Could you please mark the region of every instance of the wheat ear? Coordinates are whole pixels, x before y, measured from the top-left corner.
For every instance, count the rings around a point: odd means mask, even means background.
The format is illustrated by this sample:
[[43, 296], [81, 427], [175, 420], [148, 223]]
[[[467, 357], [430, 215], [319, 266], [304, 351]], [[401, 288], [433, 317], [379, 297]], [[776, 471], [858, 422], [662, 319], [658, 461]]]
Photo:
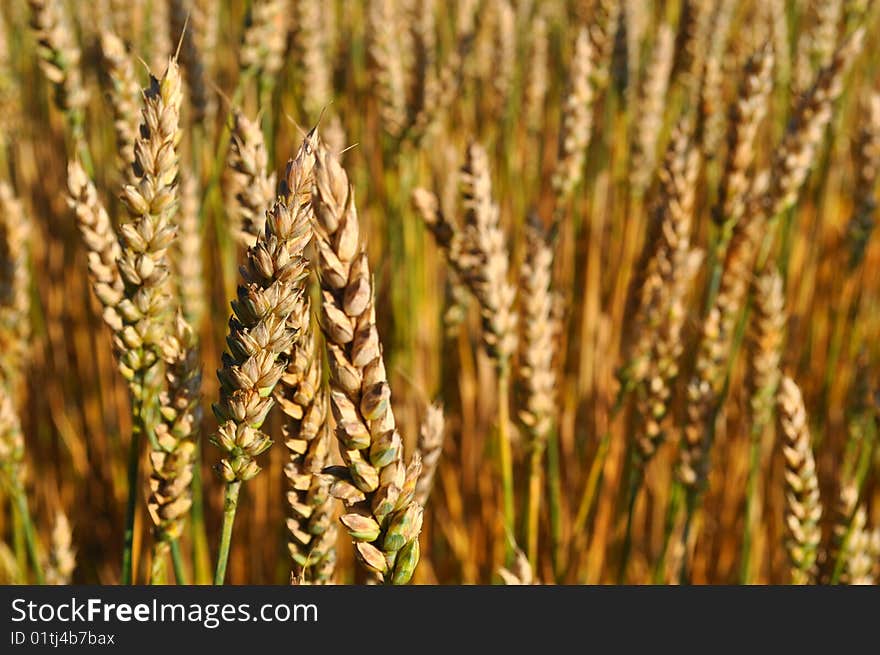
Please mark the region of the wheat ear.
[[0, 182], [0, 348], [0, 452], [0, 485], [6, 489], [18, 517], [24, 535], [26, 548], [38, 585], [43, 583], [42, 567], [39, 559], [35, 531], [30, 515], [25, 487], [25, 443], [16, 404], [29, 348], [30, 327], [30, 276], [28, 266], [30, 223], [19, 201], [5, 182]]
[[[159, 398], [160, 423], [156, 427], [155, 443], [150, 454], [152, 469], [150, 480], [151, 492], [148, 509], [154, 525], [153, 569], [151, 578], [154, 582], [164, 579], [164, 564], [166, 553], [176, 548], [176, 542], [182, 534], [185, 518], [192, 504], [192, 490], [193, 470], [198, 434], [202, 418], [201, 400], [201, 375], [196, 333], [183, 316], [178, 314], [171, 329], [162, 342], [162, 356], [165, 366], [165, 387]], [[175, 572], [178, 584], [184, 582], [179, 556], [175, 554]]]
[[132, 167], [134, 160], [134, 146], [138, 133], [138, 121], [141, 93], [141, 88], [137, 80], [131, 58], [121, 39], [112, 32], [104, 31], [101, 35], [101, 49], [106, 72], [110, 82], [108, 95], [113, 112], [118, 161], [122, 179], [130, 184], [134, 182]]
[[784, 377], [781, 383], [778, 400], [783, 441], [782, 450], [785, 462], [786, 508], [785, 521], [788, 532], [786, 545], [791, 565], [791, 581], [795, 584], [812, 584], [815, 580], [817, 555], [821, 536], [819, 522], [822, 512], [819, 494], [818, 481], [805, 409], [800, 390], [795, 382], [789, 377]]
[[[303, 316], [301, 306], [304, 301], [304, 281], [307, 276], [307, 262], [302, 255], [312, 236], [308, 223], [308, 212], [296, 201], [279, 198], [267, 215], [264, 230], [248, 250], [236, 299], [232, 301], [233, 315], [230, 319], [227, 340], [229, 350], [222, 356], [223, 367], [217, 372], [220, 383], [220, 399], [212, 408], [220, 425], [213, 441], [224, 454], [218, 469], [226, 485], [226, 498], [220, 550], [215, 576], [215, 584], [222, 584], [224, 580], [234, 518], [241, 483], [254, 477], [260, 470], [255, 458], [271, 447], [271, 438], [259, 429], [273, 404], [272, 392], [284, 371], [286, 359], [302, 326], [291, 325], [290, 316]], [[311, 168], [312, 137], [311, 133], [305, 140], [293, 162], [297, 166]]]
[[58, 510], [50, 537], [50, 548], [48, 560], [45, 568], [46, 572], [46, 583], [52, 585], [69, 585], [76, 566], [76, 553], [73, 547], [73, 536], [71, 526], [64, 512]]
[[876, 183], [880, 173], [880, 93], [874, 92], [862, 99], [861, 113], [862, 119], [853, 146], [853, 159], [856, 177], [854, 187], [856, 194], [854, 210], [847, 226], [847, 238], [850, 254], [850, 266], [854, 267], [863, 261], [869, 239], [874, 229], [876, 220], [877, 197], [875, 193]]
[[5, 181], [0, 181], [0, 384], [9, 385], [11, 393], [17, 394], [29, 356], [31, 332], [31, 299], [30, 248], [32, 225], [30, 218], [10, 186]]
[[419, 557], [418, 537], [422, 521], [422, 507], [413, 500], [421, 465], [417, 456], [408, 468], [404, 465], [402, 440], [397, 430], [375, 317], [372, 279], [366, 254], [359, 241], [360, 230], [352, 187], [343, 168], [333, 155], [322, 148], [318, 153], [312, 199], [317, 229], [317, 263], [322, 290], [321, 327], [326, 340], [330, 374], [330, 404], [336, 424], [336, 434], [345, 466], [331, 488], [333, 495], [343, 500], [348, 510], [340, 519], [354, 541], [358, 558], [367, 570], [388, 583], [404, 584], [411, 578]]
[[261, 131], [258, 125], [246, 117], [242, 112], [237, 111], [233, 113], [231, 139], [226, 163], [227, 169], [224, 187], [227, 208], [237, 240], [246, 247], [252, 246], [264, 228], [266, 213], [271, 206], [275, 196], [276, 177], [274, 172], [268, 173], [268, 156]]
[[529, 435], [528, 447], [530, 451], [529, 490], [528, 511], [526, 521], [526, 551], [533, 566], [537, 563], [538, 525], [543, 477], [543, 455], [555, 421], [556, 413], [557, 378], [555, 369], [557, 344], [561, 329], [554, 316], [555, 297], [552, 288], [553, 251], [539, 223], [535, 220], [526, 229], [527, 254], [521, 270], [520, 280], [522, 333], [518, 378], [522, 391], [522, 408], [518, 414]]
[[330, 484], [321, 472], [330, 462], [329, 426], [326, 420], [327, 398], [322, 381], [322, 363], [317, 339], [310, 322], [310, 305], [306, 302], [300, 307], [304, 314], [295, 319], [303, 328], [300, 337], [293, 346], [286, 368], [275, 390], [274, 397], [285, 416], [282, 430], [289, 457], [283, 471], [288, 482], [287, 500], [290, 509], [286, 525], [289, 534], [288, 550], [292, 560], [291, 580], [299, 582], [322, 584], [331, 582], [335, 571], [336, 556], [335, 547], [337, 532], [334, 522], [334, 502], [329, 492]]
[[442, 404], [435, 403], [427, 406], [426, 411], [421, 424], [418, 442], [418, 453], [422, 463], [422, 470], [416, 486], [415, 502], [425, 508], [433, 487], [434, 479], [442, 452], [445, 434], [445, 421]]

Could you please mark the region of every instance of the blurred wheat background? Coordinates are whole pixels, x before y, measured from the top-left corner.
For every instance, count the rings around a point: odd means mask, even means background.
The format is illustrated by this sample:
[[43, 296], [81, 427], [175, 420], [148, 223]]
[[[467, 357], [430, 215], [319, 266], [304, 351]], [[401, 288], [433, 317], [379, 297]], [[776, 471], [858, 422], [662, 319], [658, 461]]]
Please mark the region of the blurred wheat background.
[[880, 455], [875, 447], [880, 396], [880, 247], [874, 233], [880, 161], [880, 6], [869, 0], [311, 0], [2, 0], [0, 18], [0, 581], [10, 582], [440, 583], [874, 583], [880, 573]]

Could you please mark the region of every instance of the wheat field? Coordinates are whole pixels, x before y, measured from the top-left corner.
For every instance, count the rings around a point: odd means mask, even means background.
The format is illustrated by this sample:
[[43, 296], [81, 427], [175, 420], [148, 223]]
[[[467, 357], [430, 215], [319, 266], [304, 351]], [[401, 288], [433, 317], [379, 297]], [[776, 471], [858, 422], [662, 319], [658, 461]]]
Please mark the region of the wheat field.
[[3, 0], [0, 19], [0, 583], [184, 584], [874, 584], [880, 577], [880, 244], [875, 236], [880, 162], [880, 3], [869, 0], [95, 0]]

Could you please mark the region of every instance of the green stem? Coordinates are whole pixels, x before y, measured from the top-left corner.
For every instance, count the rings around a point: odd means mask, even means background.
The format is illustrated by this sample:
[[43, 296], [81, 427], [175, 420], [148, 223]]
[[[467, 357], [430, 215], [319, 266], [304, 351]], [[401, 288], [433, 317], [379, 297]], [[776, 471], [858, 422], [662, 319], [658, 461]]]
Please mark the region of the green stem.
[[225, 492], [223, 521], [221, 533], [221, 540], [214, 580], [214, 585], [220, 585], [224, 584], [229, 553], [232, 532], [238, 501], [239, 494], [242, 481], [236, 480], [227, 483]]
[[182, 556], [182, 554], [178, 539], [171, 539], [169, 543], [172, 561], [176, 582], [179, 585], [188, 585], [189, 583], [186, 573]]
[[202, 454], [201, 443], [197, 441], [193, 467], [192, 494], [191, 522], [192, 544], [192, 554], [194, 566], [194, 572], [196, 584], [209, 584], [211, 579], [210, 566], [210, 555], [208, 547], [204, 510], [203, 484], [201, 468]]
[[131, 585], [133, 580], [132, 568], [135, 517], [139, 487], [139, 476], [141, 448], [144, 432], [146, 432], [146, 411], [144, 399], [146, 391], [144, 387], [144, 372], [138, 372], [136, 385], [140, 388], [133, 393], [132, 408], [132, 436], [129, 450], [128, 469], [128, 494], [124, 534], [124, 543], [121, 581], [123, 585]]
[[23, 532], [26, 547], [28, 555], [33, 567], [36, 583], [41, 585], [45, 583], [44, 577], [38, 554], [35, 532], [28, 505], [26, 494], [24, 489], [20, 482], [16, 481], [12, 484], [12, 492]]
[[10, 496], [13, 529], [13, 543], [16, 567], [16, 582], [19, 584], [27, 584], [26, 576], [28, 561], [28, 555], [24, 532], [23, 523], [20, 513], [17, 510], [15, 500]]
[[680, 546], [682, 550], [681, 562], [678, 577], [678, 584], [690, 584], [690, 571], [687, 550], [687, 544], [689, 539], [694, 517], [699, 505], [698, 492], [694, 490], [687, 490], [686, 494], [686, 513], [684, 525], [681, 536]]
[[633, 517], [636, 501], [644, 479], [644, 471], [639, 462], [633, 461], [635, 455], [632, 456], [630, 464], [629, 486], [628, 495], [626, 525], [621, 557], [618, 574], [618, 584], [625, 584], [627, 567], [631, 553]]

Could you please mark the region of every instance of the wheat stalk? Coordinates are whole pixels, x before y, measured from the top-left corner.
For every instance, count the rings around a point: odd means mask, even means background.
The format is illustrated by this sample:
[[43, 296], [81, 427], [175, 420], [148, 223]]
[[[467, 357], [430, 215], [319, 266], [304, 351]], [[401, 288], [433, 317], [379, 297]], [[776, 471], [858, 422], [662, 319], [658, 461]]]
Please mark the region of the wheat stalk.
[[42, 565], [39, 557], [36, 537], [29, 509], [25, 487], [25, 444], [20, 421], [10, 389], [4, 381], [0, 381], [0, 482], [6, 489], [21, 522], [26, 549], [34, 571], [36, 583], [43, 584], [44, 580]]
[[124, 295], [123, 282], [116, 263], [121, 257], [121, 249], [118, 238], [107, 213], [97, 194], [95, 187], [78, 161], [68, 162], [68, 204], [74, 211], [78, 227], [87, 252], [89, 277], [94, 292], [103, 307], [103, 319], [113, 332], [121, 331], [123, 324], [118, 307]]
[[788, 532], [786, 546], [791, 566], [791, 580], [793, 584], [810, 584], [815, 581], [817, 554], [821, 537], [819, 523], [822, 511], [819, 495], [818, 482], [807, 419], [801, 392], [795, 382], [790, 377], [783, 377], [778, 398], [783, 443], [782, 448], [785, 463], [786, 503], [785, 520]]
[[[182, 534], [185, 518], [192, 504], [191, 489], [198, 433], [202, 417], [200, 402], [201, 376], [197, 339], [193, 329], [183, 316], [178, 313], [172, 329], [165, 337], [162, 343], [166, 385], [159, 398], [160, 423], [156, 427], [155, 444], [150, 455], [152, 469], [148, 509], [154, 525], [153, 569], [151, 579], [155, 581], [164, 579], [164, 561], [167, 550], [176, 548], [176, 542]], [[175, 571], [178, 583], [184, 583], [179, 557], [175, 555]]]
[[103, 59], [111, 87], [108, 94], [113, 112], [117, 151], [122, 179], [129, 183], [134, 183], [132, 168], [134, 160], [134, 146], [138, 133], [138, 120], [140, 104], [141, 88], [137, 80], [130, 56], [120, 38], [110, 31], [102, 31], [101, 36], [101, 46]]
[[56, 104], [64, 111], [78, 116], [77, 121], [82, 121], [81, 112], [88, 100], [88, 94], [82, 81], [79, 68], [81, 53], [75, 41], [71, 38], [72, 32], [67, 24], [63, 6], [59, 0], [28, 0], [31, 13], [31, 25], [38, 43], [41, 70], [54, 87]]
[[328, 38], [325, 14], [318, 3], [307, 0], [296, 0], [293, 4], [293, 46], [297, 61], [299, 78], [302, 82], [302, 88], [308, 91], [302, 94], [302, 105], [308, 115], [316, 118], [324, 107], [333, 100], [332, 81], [332, 64], [328, 59]]
[[527, 255], [520, 274], [521, 311], [523, 330], [518, 376], [522, 391], [522, 408], [519, 412], [519, 419], [528, 431], [530, 456], [528, 512], [526, 522], [526, 545], [529, 562], [535, 565], [537, 561], [539, 517], [543, 466], [543, 455], [554, 424], [556, 413], [557, 378], [555, 369], [556, 345], [562, 327], [555, 319], [556, 298], [552, 290], [553, 251], [539, 223], [535, 220], [526, 229]]
[[226, 205], [237, 238], [242, 245], [249, 247], [255, 243], [257, 236], [263, 232], [266, 213], [274, 199], [276, 182], [275, 173], [268, 173], [268, 156], [259, 126], [245, 117], [243, 113], [237, 111], [233, 113], [231, 139], [227, 159], [227, 173], [224, 186]]
[[550, 80], [548, 65], [548, 34], [547, 21], [541, 16], [537, 16], [531, 24], [529, 33], [530, 45], [528, 71], [524, 90], [523, 109], [525, 125], [530, 132], [539, 133], [544, 120], [546, 98]]
[[635, 194], [640, 195], [644, 192], [653, 176], [655, 166], [657, 145], [663, 121], [666, 97], [673, 61], [674, 34], [670, 26], [664, 23], [658, 28], [649, 66], [645, 74], [639, 93], [637, 114], [639, 118], [636, 129], [631, 179], [631, 185]]
[[[291, 326], [290, 316], [303, 316], [300, 306], [304, 301], [304, 281], [307, 275], [307, 263], [302, 255], [312, 236], [308, 224], [308, 213], [290, 193], [288, 197], [277, 200], [267, 215], [264, 230], [248, 250], [236, 299], [232, 303], [233, 315], [230, 319], [227, 340], [229, 351], [223, 355], [223, 366], [218, 372], [221, 386], [219, 402], [212, 406], [220, 427], [213, 440], [224, 455], [218, 469], [226, 485], [226, 498], [220, 550], [215, 576], [215, 585], [224, 581], [232, 530], [241, 483], [256, 476], [260, 470], [255, 458], [271, 447], [271, 438], [259, 429], [273, 403], [271, 394], [286, 367], [285, 354], [290, 351], [302, 326]], [[311, 133], [306, 138], [291, 165], [295, 168], [311, 168], [313, 142]]]
[[135, 502], [139, 469], [140, 441], [143, 435], [155, 442], [150, 425], [155, 391], [154, 379], [161, 369], [162, 342], [170, 320], [173, 306], [169, 289], [169, 266], [168, 249], [177, 234], [174, 219], [177, 210], [178, 146], [181, 136], [179, 120], [182, 97], [182, 84], [176, 59], [170, 58], [161, 81], [151, 75], [150, 84], [143, 94], [143, 121], [134, 148], [133, 174], [136, 183], [123, 186], [122, 200], [132, 220], [120, 226], [121, 253], [117, 261], [123, 295], [116, 308], [122, 324], [113, 337], [120, 369], [130, 388], [133, 399], [133, 428], [129, 465], [129, 491], [122, 579], [124, 584], [130, 583], [132, 574], [132, 554]]
[[347, 174], [333, 155], [322, 148], [317, 155], [312, 200], [317, 226], [317, 263], [322, 290], [321, 327], [326, 340], [330, 372], [330, 404], [336, 424], [336, 434], [345, 468], [331, 488], [332, 494], [343, 501], [349, 511], [340, 518], [355, 543], [356, 555], [366, 569], [380, 579], [395, 584], [404, 584], [411, 578], [419, 557], [418, 537], [422, 521], [422, 507], [413, 500], [421, 465], [416, 456], [409, 467], [404, 466], [401, 435], [397, 432], [379, 336], [376, 328], [372, 281], [367, 258], [359, 242], [359, 225], [353, 193]]
[[421, 425], [417, 447], [418, 455], [422, 463], [422, 470], [416, 486], [414, 498], [419, 505], [425, 508], [433, 487], [435, 475], [442, 453], [445, 434], [445, 419], [442, 404], [434, 403], [427, 406]]
[[[4, 142], [8, 141], [10, 137], [22, 124], [21, 105], [16, 80], [14, 75], [13, 62], [10, 51], [8, 39], [5, 29], [0, 29], [0, 133]], [[0, 12], [0, 25], [2, 25], [3, 12]]]
[[50, 585], [69, 585], [76, 566], [76, 553], [72, 545], [72, 529], [64, 512], [58, 511], [56, 515], [54, 525], [51, 532], [49, 557], [45, 567], [46, 575], [46, 583]]
[[880, 93], [874, 92], [862, 98], [861, 113], [862, 119], [853, 146], [853, 159], [856, 177], [854, 187], [856, 194], [854, 209], [847, 226], [846, 234], [850, 252], [850, 266], [855, 267], [863, 260], [868, 241], [874, 229], [877, 198], [875, 194], [876, 182], [880, 173]]
[[286, 46], [287, 18], [283, 0], [256, 0], [251, 4], [240, 52], [240, 69], [244, 71], [259, 72], [267, 79], [272, 79], [280, 70], [284, 62], [284, 50]]
[[771, 182], [766, 194], [766, 207], [770, 217], [777, 216], [794, 204], [807, 176], [815, 161], [815, 151], [821, 142], [824, 131], [831, 119], [833, 104], [842, 91], [844, 76], [862, 49], [865, 32], [863, 28], [856, 31], [837, 48], [830, 63], [819, 72], [812, 87], [804, 94], [794, 111], [782, 142], [775, 152], [772, 164]]
[[[169, 28], [172, 42], [179, 44], [179, 59], [184, 73], [190, 101], [188, 105], [192, 109], [191, 122], [195, 125], [202, 123], [208, 114], [209, 96], [205, 80], [205, 69], [202, 51], [198, 48], [195, 26], [190, 20], [194, 12], [199, 13], [199, 7], [191, 0], [169, 0]], [[196, 19], [195, 24], [201, 22]]]
[[321, 359], [316, 336], [310, 324], [310, 306], [305, 302], [300, 308], [304, 315], [296, 317], [296, 323], [302, 326], [302, 333], [291, 351], [287, 366], [274, 392], [275, 401], [286, 416], [282, 430], [288, 452], [288, 460], [283, 471], [288, 482], [287, 501], [290, 509], [286, 525], [289, 533], [288, 548], [292, 561], [291, 579], [298, 582], [330, 583], [334, 575], [336, 559], [335, 545], [337, 531], [334, 524], [334, 511], [333, 500], [329, 492], [330, 485], [321, 472], [330, 462], [329, 425], [326, 420], [327, 398], [322, 381]]
[[190, 174], [182, 175], [180, 190], [179, 233], [171, 253], [179, 301], [184, 317], [197, 334], [207, 311], [203, 256], [204, 252], [204, 243], [200, 221], [200, 191], [197, 179]]
[[753, 285], [754, 313], [750, 318], [749, 350], [747, 383], [749, 394], [749, 405], [751, 422], [750, 435], [749, 475], [747, 483], [744, 537], [741, 560], [741, 578], [744, 583], [752, 582], [752, 557], [751, 548], [756, 527], [761, 523], [763, 489], [761, 485], [762, 456], [764, 432], [772, 421], [781, 374], [780, 364], [786, 329], [786, 314], [784, 302], [784, 290], [782, 277], [775, 268], [769, 267], [755, 278]]
[[368, 51], [370, 57], [372, 74], [374, 78], [380, 103], [380, 113], [383, 128], [393, 137], [398, 137], [406, 127], [408, 123], [405, 70], [403, 64], [403, 52], [399, 42], [400, 34], [396, 31], [397, 23], [397, 9], [393, 0], [376, 0], [369, 3], [367, 14], [369, 41]]
[[11, 393], [16, 394], [19, 390], [25, 368], [29, 358], [31, 331], [31, 301], [30, 246], [32, 226], [29, 216], [10, 186], [5, 181], [0, 181], [0, 383], [9, 385]]
[[815, 69], [826, 66], [833, 53], [837, 40], [843, 5], [842, 0], [810, 0], [806, 13], [802, 19], [807, 28], [801, 29], [796, 48], [793, 81], [795, 92], [803, 92], [808, 88]]
[[568, 90], [563, 107], [562, 126], [560, 134], [558, 159], [552, 180], [554, 189], [561, 202], [567, 200], [581, 179], [592, 127], [592, 108], [594, 97], [594, 91], [591, 79], [597, 59], [589, 32], [585, 27], [578, 31], [568, 77]]
[[480, 303], [483, 329], [482, 335], [485, 348], [495, 361], [499, 371], [504, 373], [516, 348], [516, 316], [512, 310], [516, 289], [508, 280], [508, 255], [504, 236], [499, 223], [499, 208], [493, 198], [487, 152], [478, 143], [471, 143], [468, 148], [466, 162], [461, 172], [461, 186], [465, 217], [464, 225], [461, 232], [461, 248], [458, 257], [464, 281]]
[[745, 66], [736, 101], [731, 107], [727, 137], [727, 153], [720, 183], [714, 217], [727, 233], [739, 220], [746, 211], [746, 198], [749, 188], [750, 169], [756, 153], [755, 138], [768, 109], [769, 95], [772, 87], [774, 55], [772, 48], [767, 44], [752, 55]]

